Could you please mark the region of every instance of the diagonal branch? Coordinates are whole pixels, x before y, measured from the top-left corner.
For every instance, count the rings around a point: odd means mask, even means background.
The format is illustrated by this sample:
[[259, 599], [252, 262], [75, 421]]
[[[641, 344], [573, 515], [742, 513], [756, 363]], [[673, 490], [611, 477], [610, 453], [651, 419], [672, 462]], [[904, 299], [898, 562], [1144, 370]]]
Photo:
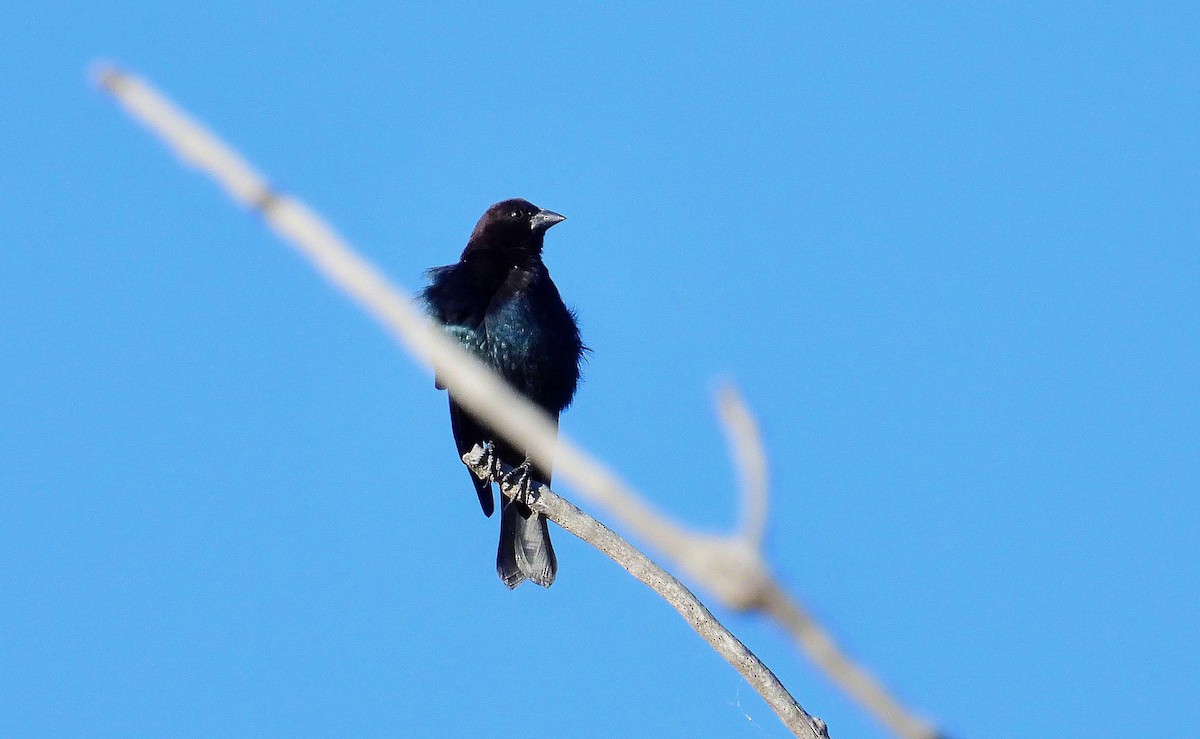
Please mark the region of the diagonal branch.
[[[321, 218], [301, 202], [274, 189], [241, 156], [141, 80], [105, 65], [94, 72], [100, 85], [134, 117], [164, 141], [183, 160], [211, 177], [242, 205], [259, 213], [274, 231], [312, 263], [317, 270], [379, 322], [421, 362], [429, 366], [462, 405], [511, 442], [529, 452], [534, 461], [550, 468], [592, 503], [600, 506], [629, 530], [649, 542], [730, 608], [768, 612], [797, 635], [812, 628], [793, 629], [789, 624], [813, 621], [801, 612], [775, 607], [776, 593], [786, 595], [764, 563], [760, 548], [766, 520], [766, 469], [760, 443], [732, 440], [749, 481], [742, 535], [721, 537], [690, 532], [672, 521], [640, 497], [604, 465], [558, 433], [550, 418], [509, 386], [493, 372], [436, 328], [366, 260], [353, 251]], [[805, 736], [823, 736], [823, 722], [809, 717], [788, 697], [798, 714], [779, 701], [780, 717], [794, 733]], [[923, 739], [936, 735], [892, 700], [907, 724], [876, 713], [901, 737]], [[731, 427], [755, 430], [749, 414], [730, 406]], [[830, 670], [830, 674], [861, 701], [862, 697]], [[829, 671], [829, 661], [814, 657], [816, 663]], [[798, 716], [811, 720], [791, 723]], [[760, 461], [754, 459], [756, 443]]]
[[[533, 491], [527, 501], [531, 509], [544, 515], [570, 533], [599, 550], [663, 598], [723, 657], [755, 688], [781, 720], [799, 736], [829, 739], [824, 722], [807, 714], [796, 702], [769, 668], [726, 628], [713, 615], [693, 593], [677, 579], [624, 539], [547, 487], [533, 480]], [[484, 451], [478, 445], [463, 456], [463, 462], [481, 477], [495, 481], [505, 496], [512, 498], [513, 492], [484, 460]], [[502, 463], [501, 473], [509, 473], [514, 468]]]

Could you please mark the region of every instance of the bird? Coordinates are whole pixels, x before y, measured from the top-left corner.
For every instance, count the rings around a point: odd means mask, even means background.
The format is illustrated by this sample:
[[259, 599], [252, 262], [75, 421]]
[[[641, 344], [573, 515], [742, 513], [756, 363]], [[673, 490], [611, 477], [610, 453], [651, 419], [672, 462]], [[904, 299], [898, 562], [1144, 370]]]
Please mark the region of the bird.
[[[582, 344], [576, 314], [565, 305], [542, 259], [545, 233], [566, 218], [520, 198], [501, 201], [489, 207], [478, 220], [457, 263], [428, 270], [429, 285], [419, 294], [428, 315], [454, 338], [503, 377], [508, 383], [557, 421], [574, 398], [580, 379], [580, 366], [587, 348]], [[512, 501], [502, 495], [496, 567], [500, 578], [511, 590], [527, 580], [548, 588], [556, 577], [558, 566], [545, 517], [530, 510], [520, 494]], [[528, 490], [530, 478], [548, 487], [551, 482], [551, 469], [532, 462], [527, 453], [503, 439], [459, 404], [451, 392], [449, 399], [451, 430], [460, 457], [479, 444], [495, 459], [513, 466], [520, 490]], [[494, 511], [492, 482], [467, 468], [484, 514], [490, 517]], [[435, 378], [437, 389], [445, 387]]]

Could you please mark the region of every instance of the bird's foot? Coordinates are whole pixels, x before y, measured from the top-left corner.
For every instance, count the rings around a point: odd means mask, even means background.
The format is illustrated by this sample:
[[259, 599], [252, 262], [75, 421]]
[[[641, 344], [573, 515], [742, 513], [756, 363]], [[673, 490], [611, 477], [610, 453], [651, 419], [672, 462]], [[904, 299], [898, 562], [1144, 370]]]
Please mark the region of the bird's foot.
[[500, 482], [503, 478], [501, 461], [496, 453], [494, 442], [490, 441], [485, 441], [482, 445], [483, 455], [479, 464], [487, 469], [488, 475], [490, 480]]
[[532, 477], [531, 472], [532, 468], [530, 460], [526, 458], [521, 465], [515, 467], [508, 473], [501, 476], [499, 480], [502, 491], [510, 492], [514, 500], [528, 506], [532, 492]]

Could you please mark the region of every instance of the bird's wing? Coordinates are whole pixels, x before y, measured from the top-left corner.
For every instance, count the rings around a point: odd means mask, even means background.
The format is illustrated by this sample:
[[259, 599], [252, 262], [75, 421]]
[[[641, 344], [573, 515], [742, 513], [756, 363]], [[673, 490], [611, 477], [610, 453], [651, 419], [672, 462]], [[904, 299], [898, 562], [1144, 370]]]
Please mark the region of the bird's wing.
[[[463, 263], [429, 269], [426, 274], [430, 279], [430, 285], [420, 292], [419, 298], [429, 316], [440, 324], [464, 345], [469, 347], [477, 337], [477, 332], [482, 330], [487, 303], [470, 286], [470, 277]], [[444, 385], [435, 377], [436, 389], [445, 389]]]
[[489, 296], [480, 294], [473, 288], [467, 266], [461, 263], [431, 269], [426, 272], [431, 284], [421, 292], [420, 297], [425, 306], [427, 314], [437, 321], [449, 327], [460, 327], [475, 330], [482, 324]]

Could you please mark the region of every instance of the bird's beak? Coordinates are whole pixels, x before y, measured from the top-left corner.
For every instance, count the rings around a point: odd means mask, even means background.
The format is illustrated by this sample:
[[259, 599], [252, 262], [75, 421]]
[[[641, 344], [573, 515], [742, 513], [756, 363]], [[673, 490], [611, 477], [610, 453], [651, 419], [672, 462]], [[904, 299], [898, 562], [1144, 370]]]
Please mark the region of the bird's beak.
[[547, 210], [541, 209], [531, 218], [531, 229], [534, 231], [543, 231], [560, 222], [566, 219], [566, 217], [557, 213]]

